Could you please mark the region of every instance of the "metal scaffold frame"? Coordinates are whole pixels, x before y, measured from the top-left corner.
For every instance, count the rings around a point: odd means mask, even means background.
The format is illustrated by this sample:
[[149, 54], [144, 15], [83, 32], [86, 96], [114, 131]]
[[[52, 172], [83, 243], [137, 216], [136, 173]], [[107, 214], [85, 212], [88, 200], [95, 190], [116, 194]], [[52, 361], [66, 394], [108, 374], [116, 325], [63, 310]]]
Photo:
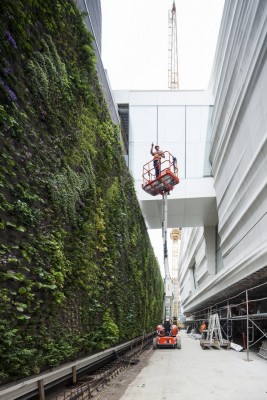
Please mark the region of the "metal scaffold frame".
[[[198, 328], [200, 321], [207, 320], [213, 315], [217, 313], [219, 318], [222, 332], [228, 341], [233, 337], [233, 325], [234, 321], [243, 321], [243, 330], [242, 335], [243, 343], [243, 347], [246, 351], [246, 357], [245, 361], [250, 361], [249, 354], [251, 348], [261, 341], [266, 340], [262, 343], [266, 344], [267, 336], [267, 329], [262, 329], [259, 325], [259, 321], [267, 320], [267, 310], [260, 306], [267, 300], [267, 296], [257, 296], [252, 294], [265, 287], [267, 288], [267, 282], [266, 282], [245, 290], [232, 297], [226, 299], [207, 308], [191, 313], [186, 322], [197, 326]], [[263, 358], [267, 359], [267, 348], [264, 344], [260, 349], [263, 349], [264, 354]], [[260, 337], [255, 340], [255, 332], [256, 330]], [[257, 354], [261, 357], [261, 354]]]

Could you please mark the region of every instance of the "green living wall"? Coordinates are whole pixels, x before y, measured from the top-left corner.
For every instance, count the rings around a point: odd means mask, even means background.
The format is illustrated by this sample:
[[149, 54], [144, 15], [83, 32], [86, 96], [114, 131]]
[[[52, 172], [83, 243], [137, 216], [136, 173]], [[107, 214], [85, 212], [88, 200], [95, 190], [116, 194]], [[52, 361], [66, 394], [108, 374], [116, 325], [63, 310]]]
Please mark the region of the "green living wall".
[[124, 161], [118, 128], [111, 121], [97, 78], [91, 37], [83, 23], [83, 19], [73, 0], [2, 0], [0, 6], [0, 147], [1, 151], [0, 176], [0, 384], [39, 372], [62, 363], [130, 339], [152, 330], [161, 317], [162, 307], [163, 283], [134, 190], [133, 182]]

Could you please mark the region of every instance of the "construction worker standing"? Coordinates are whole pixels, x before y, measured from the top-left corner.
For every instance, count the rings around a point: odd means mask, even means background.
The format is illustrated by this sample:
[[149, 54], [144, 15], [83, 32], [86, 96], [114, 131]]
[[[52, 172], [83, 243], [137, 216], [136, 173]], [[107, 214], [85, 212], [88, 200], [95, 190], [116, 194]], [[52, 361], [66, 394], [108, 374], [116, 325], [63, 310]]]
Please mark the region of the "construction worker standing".
[[163, 151], [161, 151], [158, 145], [155, 145], [155, 151], [153, 151], [154, 145], [152, 142], [151, 146], [151, 150], [150, 152], [153, 157], [153, 163], [155, 171], [156, 179], [159, 175], [161, 170], [161, 158], [165, 158], [165, 155]]
[[199, 331], [202, 336], [202, 338], [203, 336], [205, 340], [206, 336], [206, 333], [207, 325], [205, 321], [203, 321], [199, 329]]
[[170, 335], [171, 328], [171, 324], [169, 320], [166, 320], [163, 325], [165, 331], [165, 335], [168, 336]]

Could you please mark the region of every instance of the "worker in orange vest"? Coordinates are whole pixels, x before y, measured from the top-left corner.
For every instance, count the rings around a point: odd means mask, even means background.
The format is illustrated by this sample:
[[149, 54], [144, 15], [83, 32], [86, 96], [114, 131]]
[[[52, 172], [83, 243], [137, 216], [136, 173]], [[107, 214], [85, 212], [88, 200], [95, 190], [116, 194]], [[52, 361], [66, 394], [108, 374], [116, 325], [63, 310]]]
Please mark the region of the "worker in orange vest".
[[155, 171], [156, 178], [159, 176], [161, 168], [160, 166], [161, 164], [161, 158], [165, 158], [165, 155], [163, 151], [161, 151], [158, 145], [155, 145], [155, 151], [153, 151], [154, 144], [152, 142], [151, 146], [151, 150], [150, 152], [153, 157], [153, 163]]
[[206, 321], [203, 321], [199, 330], [200, 332], [200, 334], [202, 334], [204, 330], [208, 329], [207, 328], [207, 326], [205, 322]]

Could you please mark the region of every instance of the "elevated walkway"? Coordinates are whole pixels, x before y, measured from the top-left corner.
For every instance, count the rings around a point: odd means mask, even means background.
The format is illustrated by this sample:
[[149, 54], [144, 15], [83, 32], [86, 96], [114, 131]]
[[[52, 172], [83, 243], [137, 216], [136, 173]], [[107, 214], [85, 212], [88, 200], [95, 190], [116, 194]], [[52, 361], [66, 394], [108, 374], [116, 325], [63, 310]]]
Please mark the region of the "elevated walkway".
[[216, 226], [218, 221], [216, 203], [216, 198], [209, 159], [209, 155], [211, 140], [211, 118], [214, 101], [212, 91], [156, 90], [149, 91], [145, 90], [136, 91], [130, 90], [114, 91], [115, 101], [122, 112], [121, 116], [126, 123], [129, 140], [129, 150], [128, 165], [134, 179], [137, 194], [148, 229], [161, 229], [162, 213], [161, 195], [155, 195], [156, 187], [152, 188], [150, 194], [144, 192], [142, 188], [142, 167], [149, 161], [151, 142], [159, 145], [162, 150], [170, 152], [177, 160], [179, 183], [172, 191], [168, 199], [168, 228], [208, 226]]
[[[180, 178], [180, 182], [171, 193], [168, 199], [168, 228], [185, 227], [210, 226], [216, 226], [218, 221], [217, 209], [215, 192], [212, 177], [205, 177], [207, 178], [189, 179], [184, 179]], [[161, 195], [152, 197], [142, 190], [142, 180], [136, 182], [136, 190], [140, 204], [148, 229], [161, 229], [162, 219], [162, 199]]]

